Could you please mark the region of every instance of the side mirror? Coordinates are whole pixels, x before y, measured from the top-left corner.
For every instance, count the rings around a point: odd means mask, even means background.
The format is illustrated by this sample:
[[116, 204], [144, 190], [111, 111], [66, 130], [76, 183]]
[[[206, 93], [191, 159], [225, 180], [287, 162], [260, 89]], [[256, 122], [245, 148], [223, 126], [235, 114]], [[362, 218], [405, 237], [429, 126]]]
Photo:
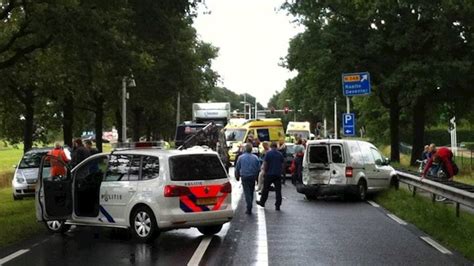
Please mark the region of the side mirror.
[[389, 158], [385, 158], [385, 165], [389, 165], [390, 163], [390, 159]]

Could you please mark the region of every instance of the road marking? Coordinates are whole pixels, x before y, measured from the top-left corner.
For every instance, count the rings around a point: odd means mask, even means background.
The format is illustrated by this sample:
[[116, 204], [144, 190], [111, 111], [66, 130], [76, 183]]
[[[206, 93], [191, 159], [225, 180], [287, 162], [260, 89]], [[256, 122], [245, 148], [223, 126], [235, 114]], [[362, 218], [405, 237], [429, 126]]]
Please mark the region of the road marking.
[[[207, 236], [202, 239], [198, 247], [193, 255], [187, 265], [193, 266], [195, 265], [199, 265], [206, 251], [212, 240], [212, 236]], [[231, 180], [233, 187], [231, 196], [232, 200], [231, 204], [234, 211], [237, 207], [242, 195], [242, 188], [240, 182], [235, 181]], [[224, 239], [228, 232], [231, 223], [226, 223], [223, 228], [219, 234], [220, 238]]]
[[256, 264], [254, 265], [264, 266], [268, 266], [268, 251], [267, 232], [266, 228], [265, 209], [257, 204], [257, 223], [258, 227], [257, 238], [257, 253]]
[[389, 217], [398, 223], [402, 225], [407, 225], [407, 223], [393, 214], [387, 214]]
[[199, 264], [205, 253], [208, 247], [212, 240], [213, 236], [208, 236], [204, 237], [190, 260], [187, 265], [190, 266], [192, 266], [199, 265]]
[[447, 254], [452, 255], [452, 252], [447, 249], [441, 245], [431, 238], [426, 236], [420, 238], [423, 240], [439, 251], [444, 254]]
[[22, 255], [22, 254], [26, 253], [30, 251], [29, 249], [21, 249], [23, 250], [18, 250], [18, 251], [7, 256], [1, 259], [0, 260], [0, 265], [2, 265], [7, 262]]
[[372, 201], [367, 201], [369, 204], [377, 208], [378, 208], [380, 207], [381, 206], [376, 203]]

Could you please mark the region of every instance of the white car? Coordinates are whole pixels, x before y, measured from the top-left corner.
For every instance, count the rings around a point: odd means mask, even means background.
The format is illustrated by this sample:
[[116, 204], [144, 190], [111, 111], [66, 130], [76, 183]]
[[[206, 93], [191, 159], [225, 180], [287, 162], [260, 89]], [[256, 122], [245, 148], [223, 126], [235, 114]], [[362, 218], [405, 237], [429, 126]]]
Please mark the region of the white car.
[[[222, 225], [233, 219], [233, 210], [231, 204], [231, 182], [216, 152], [200, 148], [179, 151], [175, 150], [145, 149], [134, 148], [132, 149], [115, 151], [110, 154], [97, 154], [90, 157], [63, 175], [53, 176], [44, 170], [37, 185], [36, 201], [37, 219], [44, 222], [50, 232], [65, 232], [73, 225], [100, 226], [129, 229], [136, 238], [144, 242], [151, 241], [162, 231], [171, 229], [195, 227], [206, 236], [220, 232]], [[51, 169], [61, 163], [50, 157], [44, 157], [43, 164], [50, 159]]]
[[389, 165], [389, 160], [383, 157], [379, 150], [369, 142], [353, 140], [327, 139], [325, 140], [316, 140], [308, 142], [305, 154], [303, 160], [303, 184], [296, 187], [298, 192], [306, 195], [307, 199], [314, 199], [320, 195], [348, 194], [357, 196], [358, 199], [365, 200], [367, 192], [374, 192], [387, 188], [391, 185], [398, 186], [398, 178], [394, 168]]

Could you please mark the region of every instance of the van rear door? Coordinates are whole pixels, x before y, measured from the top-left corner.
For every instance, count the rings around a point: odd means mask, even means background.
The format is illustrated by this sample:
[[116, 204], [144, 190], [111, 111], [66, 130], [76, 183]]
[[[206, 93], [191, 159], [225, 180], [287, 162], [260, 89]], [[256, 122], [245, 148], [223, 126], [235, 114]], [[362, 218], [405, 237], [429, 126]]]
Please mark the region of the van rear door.
[[344, 152], [342, 144], [331, 144], [330, 147], [330, 170], [331, 178], [330, 183], [333, 184], [345, 184], [346, 182], [346, 168]]
[[305, 185], [322, 184], [329, 184], [331, 176], [331, 171], [329, 161], [329, 145], [325, 144], [315, 144], [309, 146], [307, 150], [306, 163], [306, 167], [304, 167], [303, 182]]

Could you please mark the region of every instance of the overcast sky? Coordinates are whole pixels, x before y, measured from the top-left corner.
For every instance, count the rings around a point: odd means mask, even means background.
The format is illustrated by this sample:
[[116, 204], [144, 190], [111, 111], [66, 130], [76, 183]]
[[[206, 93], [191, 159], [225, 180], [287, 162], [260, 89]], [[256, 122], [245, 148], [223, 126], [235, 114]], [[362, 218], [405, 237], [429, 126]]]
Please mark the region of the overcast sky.
[[285, 86], [285, 81], [295, 75], [279, 65], [281, 58], [286, 56], [290, 38], [301, 31], [301, 27], [291, 22], [291, 17], [287, 16], [286, 11], [279, 10], [282, 0], [204, 0], [210, 14], [202, 14], [205, 10], [202, 6], [194, 24], [200, 39], [210, 43], [219, 48], [218, 58], [213, 61], [213, 69], [220, 74], [222, 83], [221, 85], [237, 93], [248, 93], [256, 96], [258, 101], [265, 106], [276, 91], [281, 91]]

